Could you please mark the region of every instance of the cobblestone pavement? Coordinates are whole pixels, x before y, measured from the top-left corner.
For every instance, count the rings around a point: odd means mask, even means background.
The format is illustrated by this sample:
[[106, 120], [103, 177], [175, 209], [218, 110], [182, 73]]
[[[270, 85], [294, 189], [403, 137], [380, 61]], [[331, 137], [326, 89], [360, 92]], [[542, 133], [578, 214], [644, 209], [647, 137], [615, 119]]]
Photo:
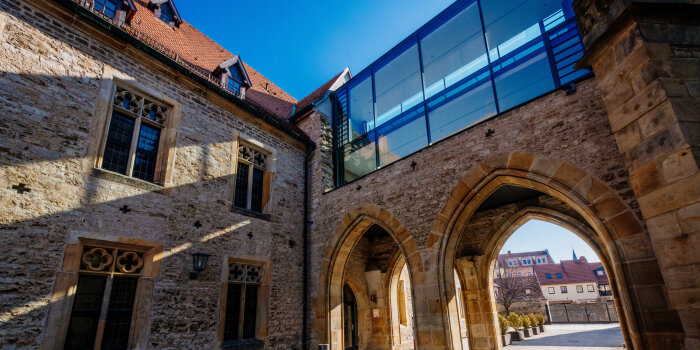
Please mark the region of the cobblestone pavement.
[[514, 342], [503, 349], [532, 350], [538, 350], [542, 349], [549, 350], [619, 350], [623, 349], [624, 341], [619, 324], [614, 322], [613, 324], [558, 324], [545, 326], [545, 332], [522, 341]]

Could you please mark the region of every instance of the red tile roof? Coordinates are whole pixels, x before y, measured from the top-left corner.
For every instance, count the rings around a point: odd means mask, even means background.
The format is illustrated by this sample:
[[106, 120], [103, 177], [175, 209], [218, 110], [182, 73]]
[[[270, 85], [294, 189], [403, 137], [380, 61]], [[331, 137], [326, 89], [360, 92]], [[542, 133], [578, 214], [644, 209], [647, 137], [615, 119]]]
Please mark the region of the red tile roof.
[[[177, 55], [180, 60], [186, 61], [196, 69], [201, 72], [211, 73], [223, 62], [233, 57], [234, 55], [185, 21], [173, 28], [154, 16], [153, 12], [148, 6], [148, 0], [134, 0], [137, 9], [130, 22], [130, 26], [139, 33], [143, 34], [173, 53]], [[259, 105], [279, 119], [285, 119], [290, 116], [293, 105], [297, 102], [294, 98], [250, 66], [244, 62], [244, 66], [250, 78], [252, 85], [246, 92], [246, 100], [250, 99], [255, 104]]]
[[338, 79], [342, 75], [344, 71], [342, 71], [336, 75], [331, 79], [325, 83], [308, 95], [302, 99], [297, 103], [297, 111], [301, 110], [305, 108], [311, 104], [317, 101], [325, 95], [325, 94]]
[[[607, 272], [604, 268], [601, 262], [592, 262], [588, 264], [590, 265], [592, 270], [594, 270], [595, 277], [597, 278], [599, 284], [604, 284], [602, 285], [610, 284], [608, 277]], [[604, 274], [602, 276], [597, 273], [596, 269], [602, 269]]]
[[[584, 257], [577, 260], [563, 260], [558, 264], [542, 264], [534, 265], [535, 276], [537, 277], [541, 285], [549, 285], [574, 283], [597, 282], [597, 279], [591, 267]], [[562, 278], [557, 278], [556, 273], [561, 273]], [[546, 278], [547, 273], [551, 274], [551, 279]]]

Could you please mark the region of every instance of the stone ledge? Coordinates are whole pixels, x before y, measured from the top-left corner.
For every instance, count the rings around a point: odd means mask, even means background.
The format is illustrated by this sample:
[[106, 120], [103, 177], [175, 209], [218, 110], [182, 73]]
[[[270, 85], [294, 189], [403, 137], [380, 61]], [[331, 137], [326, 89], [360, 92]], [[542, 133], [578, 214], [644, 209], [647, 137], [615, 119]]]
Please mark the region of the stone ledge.
[[91, 176], [98, 178], [134, 187], [148, 191], [155, 192], [160, 194], [164, 194], [165, 187], [152, 183], [106, 170], [98, 168], [92, 168]]
[[261, 219], [268, 221], [271, 221], [271, 215], [269, 214], [261, 213], [246, 209], [233, 206], [231, 206], [231, 211], [242, 215], [249, 216]]

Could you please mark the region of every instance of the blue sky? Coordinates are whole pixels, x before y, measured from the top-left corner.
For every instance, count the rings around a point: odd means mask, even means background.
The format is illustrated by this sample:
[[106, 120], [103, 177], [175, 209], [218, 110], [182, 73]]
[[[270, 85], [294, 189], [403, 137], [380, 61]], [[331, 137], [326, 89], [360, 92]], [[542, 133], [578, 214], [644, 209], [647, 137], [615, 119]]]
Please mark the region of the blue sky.
[[530, 220], [519, 228], [507, 241], [501, 251], [502, 254], [508, 251], [517, 252], [532, 251], [548, 249], [553, 259], [557, 263], [561, 260], [572, 260], [572, 245], [578, 257], [585, 256], [589, 262], [596, 261], [600, 261], [592, 249], [580, 238], [570, 231], [560, 226], [539, 220]]
[[301, 99], [348, 66], [354, 74], [359, 72], [452, 3], [453, 0], [357, 0], [344, 1], [324, 0], [284, 1], [278, 0], [256, 1], [235, 1], [213, 0], [208, 1], [174, 0], [179, 12], [184, 19], [245, 61], [297, 99]]

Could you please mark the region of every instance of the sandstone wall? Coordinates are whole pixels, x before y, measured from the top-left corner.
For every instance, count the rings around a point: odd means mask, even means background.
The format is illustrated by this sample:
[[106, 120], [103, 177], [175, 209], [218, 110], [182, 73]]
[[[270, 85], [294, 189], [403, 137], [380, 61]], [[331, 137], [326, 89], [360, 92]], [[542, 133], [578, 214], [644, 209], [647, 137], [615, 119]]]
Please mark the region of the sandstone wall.
[[[0, 259], [0, 282], [1, 306], [0, 347], [37, 347], [41, 339], [55, 277], [60, 268], [67, 242], [83, 235], [103, 239], [131, 238], [162, 242], [165, 251], [152, 300], [149, 346], [153, 348], [209, 348], [215, 342], [218, 323], [220, 283], [226, 256], [250, 256], [271, 261], [271, 288], [269, 322], [269, 343], [272, 348], [301, 348], [302, 311], [302, 242], [304, 173], [304, 149], [278, 133], [270, 133], [265, 126], [224, 103], [212, 103], [204, 90], [193, 90], [182, 87], [187, 79], [154, 61], [144, 66], [144, 55], [135, 49], [100, 40], [18, 0], [0, 2], [0, 183], [0, 236], [2, 240]], [[96, 120], [96, 103], [103, 72], [111, 70], [138, 84], [159, 92], [180, 103], [181, 109], [170, 190], [159, 193], [92, 176], [90, 161], [85, 160], [91, 126]], [[277, 157], [269, 207], [269, 220], [244, 215], [230, 211], [228, 194], [234, 129], [274, 148]], [[197, 280], [187, 279], [192, 267], [191, 252], [202, 251], [211, 254], [207, 268]], [[21, 182], [32, 190], [21, 194], [11, 188]], [[117, 209], [127, 204], [132, 211], [125, 214]], [[201, 229], [194, 226], [196, 220], [202, 224]]]
[[[425, 279], [418, 284], [437, 281], [437, 246], [428, 240], [431, 226], [459, 180], [489, 155], [507, 152], [517, 152], [566, 161], [604, 183], [640, 218], [638, 206], [629, 183], [629, 175], [610, 128], [598, 88], [592, 79], [576, 84], [576, 93], [568, 95], [561, 91], [554, 91], [531, 102], [447, 138], [347, 185], [325, 193], [314, 179], [313, 198], [313, 220], [311, 240], [311, 299], [318, 298], [319, 276], [324, 276], [325, 271], [320, 271], [324, 256], [338, 233], [336, 229], [349, 225], [342, 219], [354, 209], [367, 204], [372, 204], [386, 210], [406, 228], [417, 245], [425, 271]], [[644, 233], [624, 237], [620, 243], [625, 259], [656, 265], [649, 243], [648, 234]], [[434, 301], [415, 300], [417, 313], [435, 309]], [[323, 164], [315, 160], [313, 176], [319, 176], [322, 172]], [[310, 121], [305, 129], [313, 128]], [[315, 339], [324, 335], [312, 334]], [[317, 316], [312, 309], [312, 320]], [[315, 306], [323, 301], [316, 299]]]

